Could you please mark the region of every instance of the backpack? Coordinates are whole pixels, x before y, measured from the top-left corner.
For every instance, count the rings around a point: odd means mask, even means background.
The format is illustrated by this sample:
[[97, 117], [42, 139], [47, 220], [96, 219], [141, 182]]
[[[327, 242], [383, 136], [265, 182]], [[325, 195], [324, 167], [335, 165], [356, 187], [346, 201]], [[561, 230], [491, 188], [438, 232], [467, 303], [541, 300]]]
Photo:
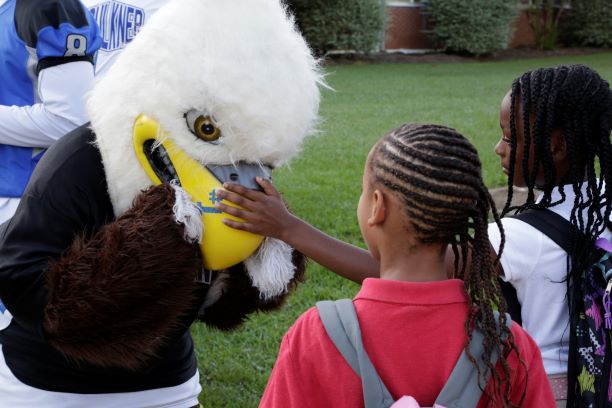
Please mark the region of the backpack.
[[[352, 300], [348, 299], [334, 301], [321, 301], [316, 304], [321, 320], [328, 335], [336, 347], [357, 375], [361, 378], [365, 408], [419, 408], [417, 401], [412, 397], [406, 395], [395, 401], [375, 369], [363, 346], [359, 324]], [[482, 395], [482, 391], [488, 382], [489, 372], [479, 382], [478, 373], [475, 367], [468, 358], [465, 349], [460, 356], [450, 376], [432, 408], [465, 408], [476, 407]], [[484, 351], [482, 334], [475, 329], [470, 346], [470, 351], [477, 361], [481, 361], [480, 357]], [[495, 351], [490, 358], [494, 366], [499, 356]], [[506, 321], [509, 329], [512, 324], [510, 316], [506, 313]], [[499, 322], [497, 312], [495, 318]], [[485, 367], [480, 367], [483, 372]]]
[[[582, 271], [578, 282], [570, 282], [573, 288], [569, 295], [570, 310], [574, 311], [570, 316], [570, 336], [568, 366], [568, 407], [612, 408], [612, 383], [611, 379], [612, 351], [612, 318], [610, 293], [612, 289], [612, 243], [600, 237], [595, 243], [595, 248], [586, 248], [589, 257], [585, 267]], [[528, 210], [513, 216], [537, 229], [556, 243], [571, 257], [574, 248], [578, 248], [588, 242], [584, 236], [576, 227], [563, 217], [550, 210]]]

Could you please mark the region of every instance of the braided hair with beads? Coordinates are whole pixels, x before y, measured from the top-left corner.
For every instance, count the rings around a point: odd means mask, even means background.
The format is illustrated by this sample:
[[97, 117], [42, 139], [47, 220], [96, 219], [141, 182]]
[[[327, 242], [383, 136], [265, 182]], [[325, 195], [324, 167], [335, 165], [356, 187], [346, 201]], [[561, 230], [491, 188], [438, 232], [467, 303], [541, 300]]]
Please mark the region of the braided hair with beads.
[[[488, 236], [488, 218], [490, 211], [501, 232], [503, 245], [503, 228], [492, 198], [484, 184], [481, 173], [481, 164], [474, 146], [456, 130], [444, 126], [406, 124], [384, 136], [374, 148], [368, 164], [372, 177], [372, 182], [388, 189], [402, 201], [407, 216], [421, 243], [450, 245], [455, 255], [455, 275], [463, 278], [471, 309], [464, 325], [468, 336], [468, 342], [465, 347], [468, 356], [478, 369], [478, 373], [481, 378], [490, 372], [494, 382], [493, 395], [488, 395], [490, 402], [501, 401], [504, 407], [513, 406], [508, 398], [511, 392], [510, 371], [507, 359], [511, 351], [519, 354], [510, 330], [506, 325], [506, 305], [499, 287], [495, 265], [499, 261], [492, 256]], [[478, 363], [468, 350], [474, 329], [478, 329], [484, 336], [484, 351], [480, 367], [486, 367], [486, 372], [481, 372]], [[492, 353], [499, 353], [503, 375], [499, 374], [491, 362]], [[471, 257], [470, 266], [465, 262], [459, 267], [459, 253], [464, 258]], [[499, 332], [494, 316], [494, 309], [500, 312]], [[522, 393], [520, 405], [525, 394], [525, 388]], [[525, 364], [518, 356], [523, 368]]]
[[[551, 68], [543, 68], [524, 73], [513, 82], [510, 97], [510, 156], [507, 200], [502, 214], [519, 213], [529, 209], [549, 208], [566, 200], [566, 189], [571, 188], [575, 195], [569, 222], [576, 227], [573, 250], [568, 258], [566, 283], [570, 320], [580, 314], [580, 279], [585, 268], [593, 262], [594, 242], [607, 229], [611, 228], [610, 216], [612, 211], [612, 151], [610, 140], [612, 129], [612, 91], [608, 83], [595, 71], [585, 65], [568, 65]], [[551, 150], [552, 131], [559, 131], [566, 146], [567, 171], [563, 174], [555, 166]], [[526, 202], [512, 207], [512, 185], [524, 181], [528, 191]], [[522, 118], [524, 141], [522, 163], [516, 163], [518, 118]], [[524, 180], [514, 180], [514, 168], [522, 166]], [[570, 364], [568, 375], [570, 384], [574, 383], [577, 374]], [[552, 192], [558, 187], [561, 198], [553, 203]], [[573, 404], [574, 390], [571, 386], [568, 404]], [[536, 184], [536, 174], [541, 171], [544, 177]], [[541, 198], [536, 200], [534, 190], [541, 190]]]
[[[559, 184], [562, 202], [566, 197], [563, 185], [570, 184], [576, 195], [570, 221], [589, 236], [596, 237], [608, 226], [612, 205], [612, 190], [601, 188], [610, 182], [612, 175], [612, 147], [610, 143], [610, 136], [612, 129], [612, 92], [608, 83], [593, 70], [583, 65], [572, 65], [553, 68], [544, 68], [524, 73], [513, 82], [511, 93], [511, 116], [510, 120], [511, 140], [511, 155], [508, 182], [508, 195], [503, 214], [511, 212], [521, 212], [529, 208], [548, 208], [560, 202], [552, 202], [551, 193]], [[567, 146], [569, 170], [559, 181], [550, 149], [553, 129], [561, 129], [563, 138]], [[524, 204], [511, 207], [514, 170], [517, 165], [522, 165], [528, 196]], [[519, 107], [524, 130], [523, 163], [516, 163], [517, 130]], [[536, 174], [541, 166], [543, 170], [544, 184], [536, 186]], [[542, 199], [536, 203], [534, 192], [536, 188], [542, 190]], [[587, 210], [587, 225], [577, 214]], [[529, 168], [530, 154], [533, 149], [533, 165]], [[582, 185], [586, 183], [586, 194], [581, 194]]]

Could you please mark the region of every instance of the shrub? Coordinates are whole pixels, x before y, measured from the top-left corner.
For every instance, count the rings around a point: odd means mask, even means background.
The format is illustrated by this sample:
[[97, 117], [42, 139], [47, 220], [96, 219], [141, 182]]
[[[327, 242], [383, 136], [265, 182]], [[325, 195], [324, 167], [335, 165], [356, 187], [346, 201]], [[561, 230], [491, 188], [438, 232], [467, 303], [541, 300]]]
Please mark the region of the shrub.
[[442, 48], [449, 52], [466, 53], [476, 55], [488, 54], [507, 47], [513, 33], [513, 23], [517, 17], [518, 7], [516, 0], [428, 0], [427, 5], [427, 10], [430, 14], [432, 26], [432, 35], [435, 41], [439, 43]]
[[571, 10], [570, 10], [563, 26], [563, 30], [568, 32], [564, 36], [569, 43], [582, 45], [595, 46], [612, 47], [612, 30], [611, 26], [612, 18], [612, 2], [609, 0], [573, 0]]
[[362, 53], [378, 50], [381, 44], [384, 27], [384, 10], [383, 3], [379, 0], [295, 0], [288, 3], [295, 14], [298, 26], [311, 47], [318, 55], [323, 55], [332, 50], [350, 50]]

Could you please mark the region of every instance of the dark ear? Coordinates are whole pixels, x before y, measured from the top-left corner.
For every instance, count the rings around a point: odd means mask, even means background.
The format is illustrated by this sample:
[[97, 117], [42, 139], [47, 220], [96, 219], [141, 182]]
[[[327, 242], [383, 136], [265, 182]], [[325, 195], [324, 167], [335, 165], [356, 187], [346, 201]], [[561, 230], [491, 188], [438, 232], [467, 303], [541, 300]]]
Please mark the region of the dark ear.
[[550, 149], [553, 160], [556, 164], [567, 160], [567, 143], [561, 128], [556, 128], [552, 130], [551, 136]]

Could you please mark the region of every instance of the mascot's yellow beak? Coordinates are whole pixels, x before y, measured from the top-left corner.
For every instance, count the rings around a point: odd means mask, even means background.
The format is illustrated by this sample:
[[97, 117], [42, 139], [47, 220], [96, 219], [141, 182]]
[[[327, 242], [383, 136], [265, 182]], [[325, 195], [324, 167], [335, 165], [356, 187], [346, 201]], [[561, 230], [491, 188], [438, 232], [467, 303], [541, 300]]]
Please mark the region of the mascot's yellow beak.
[[204, 231], [200, 246], [202, 254], [204, 267], [209, 270], [218, 270], [225, 269], [245, 260], [257, 249], [263, 240], [262, 236], [233, 229], [222, 223], [223, 218], [242, 220], [223, 213], [215, 208], [214, 204], [221, 200], [216, 193], [225, 181], [237, 182], [251, 188], [258, 187], [254, 180], [256, 175], [270, 180], [270, 169], [258, 165], [244, 164], [221, 166], [204, 166], [192, 158], [177, 146], [166, 136], [158, 123], [145, 115], [139, 115], [135, 122], [133, 130], [133, 145], [138, 159], [147, 174], [155, 185], [174, 180], [189, 194], [201, 213]]

